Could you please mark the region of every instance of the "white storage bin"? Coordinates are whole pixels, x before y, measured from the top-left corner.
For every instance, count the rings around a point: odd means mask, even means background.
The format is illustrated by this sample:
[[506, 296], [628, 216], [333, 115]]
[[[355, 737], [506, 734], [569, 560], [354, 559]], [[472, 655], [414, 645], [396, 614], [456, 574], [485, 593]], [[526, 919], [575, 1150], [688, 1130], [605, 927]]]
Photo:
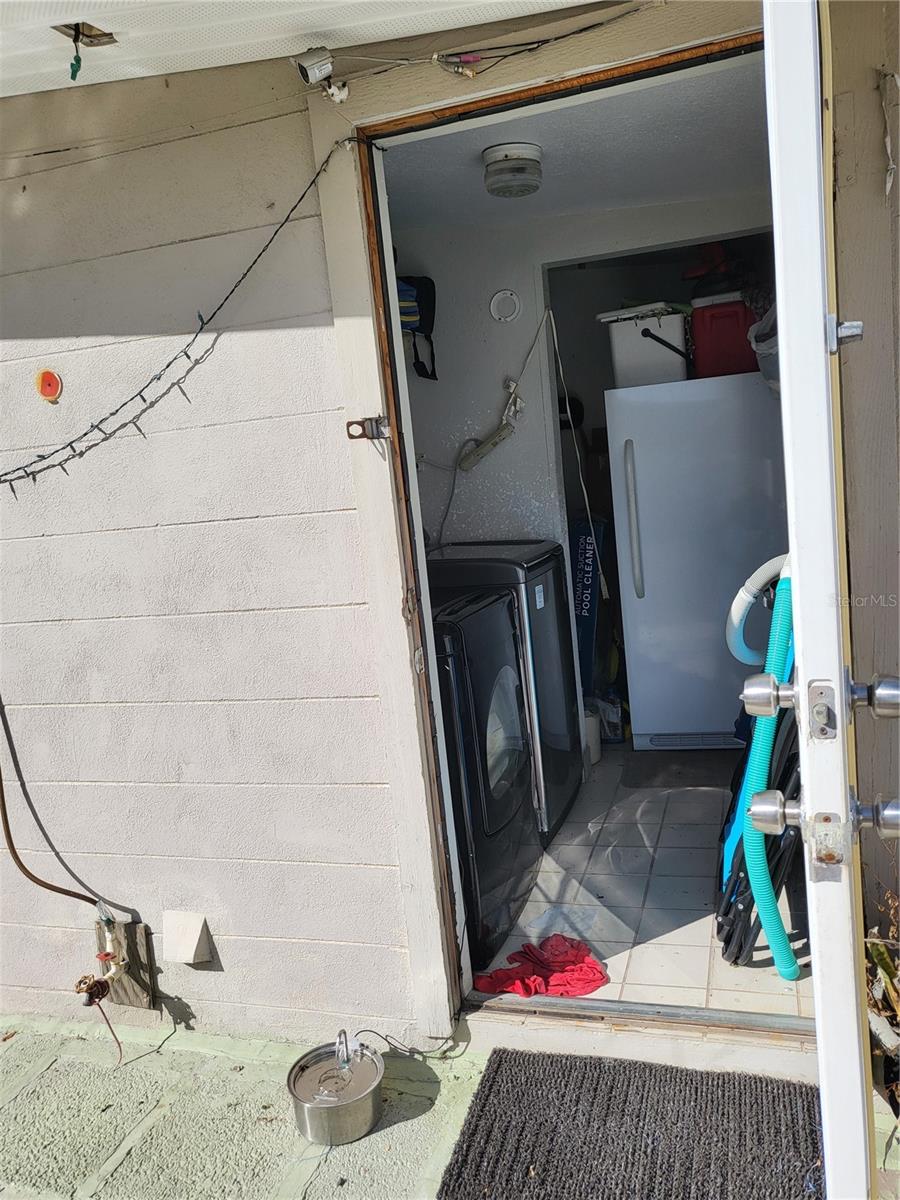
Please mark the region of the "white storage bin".
[[646, 329], [681, 350], [685, 350], [685, 319], [683, 314], [671, 312], [668, 305], [661, 303], [599, 314], [596, 319], [609, 327], [615, 386], [619, 388], [680, 381], [687, 378], [687, 360], [679, 354], [642, 334], [642, 330]]

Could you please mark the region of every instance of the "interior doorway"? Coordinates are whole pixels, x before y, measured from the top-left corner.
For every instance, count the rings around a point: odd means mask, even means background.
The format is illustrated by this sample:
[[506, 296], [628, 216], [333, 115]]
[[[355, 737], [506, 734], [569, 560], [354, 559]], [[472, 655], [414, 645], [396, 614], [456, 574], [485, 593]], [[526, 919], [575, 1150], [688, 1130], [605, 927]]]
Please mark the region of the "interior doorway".
[[[399, 285], [395, 339], [405, 350], [395, 369], [409, 409], [404, 425], [414, 527], [422, 549], [428, 664], [454, 861], [466, 907], [457, 933], [478, 974], [489, 973], [523, 944], [557, 932], [586, 942], [609, 979], [589, 997], [596, 1002], [811, 1018], [801, 869], [790, 840], [771, 850], [782, 918], [802, 967], [797, 982], [780, 978], [749, 914], [734, 912], [734, 814], [748, 732], [736, 700], [746, 668], [726, 654], [725, 620], [733, 594], [761, 563], [786, 550], [777, 387], [764, 378], [747, 339], [748, 324], [763, 324], [772, 304], [770, 213], [762, 55], [745, 53], [610, 88], [385, 139], [383, 222]], [[519, 194], [500, 199], [487, 188], [485, 149], [518, 146], [504, 160], [521, 171]], [[470, 653], [480, 631], [487, 648], [509, 642], [494, 679], [477, 683]], [[640, 584], [635, 571], [635, 507], [628, 495], [628, 445], [640, 461]], [[581, 770], [556, 818], [543, 801], [571, 769], [574, 754]], [[758, 605], [745, 632], [747, 644], [764, 646], [768, 616]], [[559, 659], [543, 686], [533, 665], [549, 644]], [[788, 728], [772, 769], [790, 773], [794, 761]], [[540, 614], [558, 579], [564, 588], [552, 623]], [[658, 605], [623, 603], [623, 561], [631, 591]], [[499, 684], [519, 669], [518, 689]], [[523, 762], [531, 762], [532, 786], [523, 783]]]

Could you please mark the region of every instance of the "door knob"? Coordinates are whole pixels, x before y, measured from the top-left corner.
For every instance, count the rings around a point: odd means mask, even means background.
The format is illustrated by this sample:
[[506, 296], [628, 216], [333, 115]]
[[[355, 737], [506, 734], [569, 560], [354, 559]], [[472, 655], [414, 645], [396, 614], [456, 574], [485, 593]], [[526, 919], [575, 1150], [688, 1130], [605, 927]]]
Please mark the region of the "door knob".
[[857, 810], [859, 826], [875, 829], [883, 840], [895, 840], [900, 839], [900, 801], [896, 798], [885, 798], [878, 794], [873, 805], [859, 805]]
[[799, 797], [787, 802], [782, 792], [776, 788], [756, 793], [750, 799], [750, 815], [753, 826], [760, 832], [774, 836], [782, 834], [787, 826], [796, 826], [800, 824], [800, 802]]
[[874, 718], [900, 718], [900, 678], [893, 676], [883, 676], [874, 675], [870, 684], [862, 684], [851, 680], [849, 686], [850, 703], [853, 709], [868, 706]]
[[[769, 789], [754, 794], [750, 801], [750, 818], [755, 829], [770, 836], [780, 836], [788, 826], [798, 826], [802, 823], [799, 797], [787, 802], [782, 792], [776, 789]], [[884, 841], [900, 839], [900, 800], [877, 795], [874, 805], [856, 805], [853, 820], [856, 828], [874, 828]]]
[[795, 704], [796, 693], [793, 685], [789, 683], [779, 684], [773, 674], [763, 673], [748, 677], [745, 681], [741, 697], [746, 712], [753, 716], [774, 716], [779, 708], [792, 708]]

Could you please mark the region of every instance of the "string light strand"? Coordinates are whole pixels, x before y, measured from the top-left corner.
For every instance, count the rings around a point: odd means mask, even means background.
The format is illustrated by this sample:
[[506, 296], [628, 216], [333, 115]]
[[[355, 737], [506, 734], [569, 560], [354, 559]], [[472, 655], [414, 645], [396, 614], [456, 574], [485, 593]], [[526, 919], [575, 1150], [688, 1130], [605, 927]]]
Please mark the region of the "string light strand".
[[[228, 303], [272, 245], [327, 169], [332, 158], [338, 149], [358, 140], [353, 136], [336, 141], [307, 185], [251, 261], [209, 314], [197, 313], [198, 326], [189, 340], [137, 389], [102, 417], [92, 423], [81, 433], [51, 450], [35, 456], [23, 464], [0, 472], [0, 485], [8, 485], [13, 495], [17, 496], [15, 484], [29, 480], [36, 484], [38, 477], [49, 470], [60, 469], [67, 474], [66, 466], [131, 427], [146, 437], [140, 422], [148, 412], [175, 390], [189, 400], [183, 386], [190, 374], [204, 363], [213, 351], [219, 334], [198, 354], [191, 354], [201, 336]], [[178, 377], [169, 380], [163, 390], [154, 396], [147, 395], [181, 359], [188, 364]]]

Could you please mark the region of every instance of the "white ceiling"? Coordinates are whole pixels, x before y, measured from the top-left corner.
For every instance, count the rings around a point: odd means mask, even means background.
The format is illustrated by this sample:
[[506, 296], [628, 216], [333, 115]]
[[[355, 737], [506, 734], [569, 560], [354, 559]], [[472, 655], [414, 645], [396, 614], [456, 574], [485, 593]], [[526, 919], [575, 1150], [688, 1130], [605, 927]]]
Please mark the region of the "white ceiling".
[[[533, 109], [517, 118], [469, 123], [464, 129], [403, 143], [388, 140], [385, 167], [392, 226], [497, 224], [589, 210], [649, 205], [768, 187], [763, 54], [755, 53], [715, 65], [696, 68], [607, 91], [565, 107]], [[537, 142], [543, 149], [543, 186], [537, 193], [525, 198], [501, 199], [489, 196], [482, 185], [481, 150], [504, 141]]]
[[[0, 95], [11, 95], [199, 69], [294, 55], [312, 46], [357, 47], [379, 42], [576, 7], [584, 0], [299, 0], [37, 0], [0, 0]], [[68, 78], [73, 44], [50, 27], [84, 21], [116, 35], [117, 45], [82, 49], [82, 70], [74, 86]]]

